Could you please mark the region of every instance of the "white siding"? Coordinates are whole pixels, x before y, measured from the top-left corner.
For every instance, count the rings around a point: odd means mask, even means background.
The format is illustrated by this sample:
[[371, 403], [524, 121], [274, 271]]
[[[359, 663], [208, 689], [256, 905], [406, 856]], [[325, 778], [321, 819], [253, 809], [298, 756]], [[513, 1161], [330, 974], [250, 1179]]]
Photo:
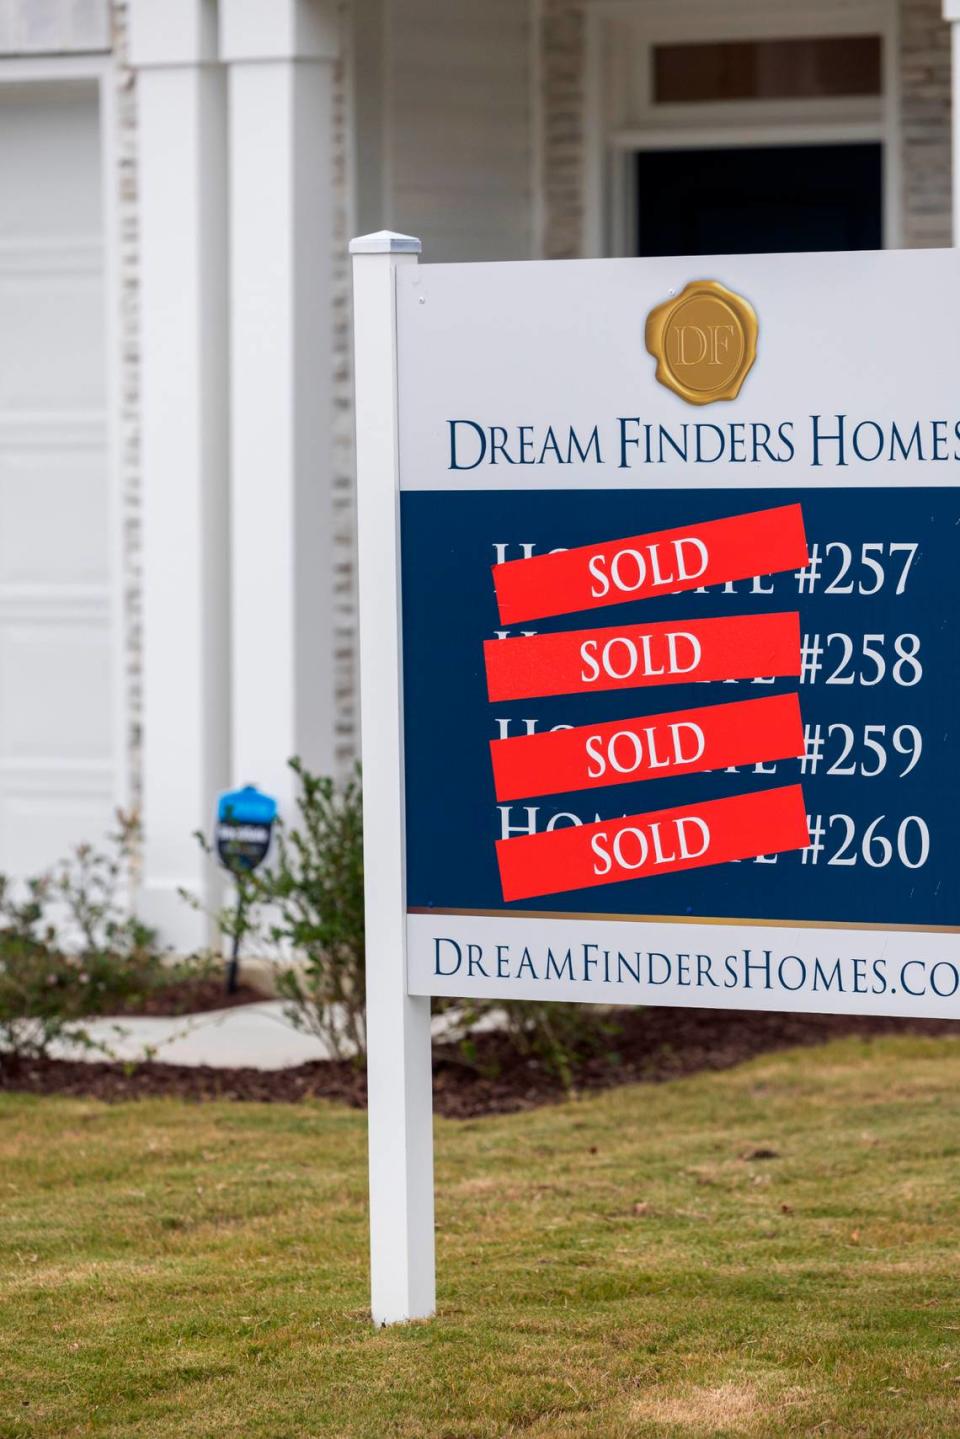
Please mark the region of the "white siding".
[[388, 141], [387, 172], [392, 190], [391, 226], [422, 237], [425, 262], [529, 258], [532, 252], [530, 0], [396, 0], [389, 8], [387, 44]]

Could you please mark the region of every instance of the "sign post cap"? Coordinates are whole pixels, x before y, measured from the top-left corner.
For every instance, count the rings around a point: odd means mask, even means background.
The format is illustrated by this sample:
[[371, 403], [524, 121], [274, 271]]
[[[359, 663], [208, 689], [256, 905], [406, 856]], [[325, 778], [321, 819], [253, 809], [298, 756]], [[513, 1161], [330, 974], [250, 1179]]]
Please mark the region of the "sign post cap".
[[382, 230], [353, 238], [348, 245], [350, 255], [399, 253], [408, 254], [420, 254], [422, 248], [420, 238], [386, 230]]

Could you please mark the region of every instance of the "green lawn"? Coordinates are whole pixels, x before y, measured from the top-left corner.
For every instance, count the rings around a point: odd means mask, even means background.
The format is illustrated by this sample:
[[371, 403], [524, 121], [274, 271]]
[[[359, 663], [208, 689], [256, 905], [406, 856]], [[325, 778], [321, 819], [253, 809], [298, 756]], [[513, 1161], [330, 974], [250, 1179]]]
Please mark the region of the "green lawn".
[[618, 1091], [522, 1116], [437, 1124], [439, 1311], [436, 1320], [374, 1333], [366, 1314], [365, 1117], [330, 1106], [189, 1105], [167, 1101], [109, 1107], [90, 1102], [0, 1096], [0, 1436], [187, 1436], [191, 1439], [382, 1439], [469, 1439], [716, 1435], [939, 1436], [960, 1434], [960, 1043], [910, 1038], [840, 1044], [767, 1058], [722, 1074]]

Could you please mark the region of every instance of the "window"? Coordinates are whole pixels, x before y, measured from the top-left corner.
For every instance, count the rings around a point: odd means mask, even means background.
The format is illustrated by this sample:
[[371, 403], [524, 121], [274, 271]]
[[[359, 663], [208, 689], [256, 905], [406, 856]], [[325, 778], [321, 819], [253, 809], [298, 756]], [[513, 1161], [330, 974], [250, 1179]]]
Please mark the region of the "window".
[[880, 35], [860, 35], [742, 41], [661, 44], [652, 47], [654, 103], [686, 103], [760, 99], [804, 99], [828, 97], [879, 96], [882, 92], [882, 45]]

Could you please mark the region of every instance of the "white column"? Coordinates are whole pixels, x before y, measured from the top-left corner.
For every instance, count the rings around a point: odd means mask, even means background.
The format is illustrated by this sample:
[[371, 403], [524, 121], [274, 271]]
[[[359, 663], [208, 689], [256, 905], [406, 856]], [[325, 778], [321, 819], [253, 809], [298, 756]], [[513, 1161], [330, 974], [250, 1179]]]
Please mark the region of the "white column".
[[359, 571], [367, 1001], [368, 1105], [372, 1315], [377, 1325], [428, 1316], [435, 1309], [435, 1290], [430, 1001], [406, 993], [404, 827], [400, 639], [398, 404], [395, 287], [397, 266], [415, 264], [421, 243], [410, 237], [383, 232], [353, 240], [358, 501]]
[[202, 856], [193, 832], [210, 828], [215, 793], [229, 781], [229, 596], [227, 486], [225, 87], [216, 59], [215, 6], [210, 0], [131, 0], [131, 57], [137, 73], [139, 147], [143, 580], [143, 727], [144, 915], [173, 945], [184, 950], [204, 941], [208, 924], [177, 895], [182, 885], [212, 907], [220, 894], [215, 869]]
[[952, 66], [952, 95], [951, 118], [952, 140], [952, 194], [953, 244], [960, 247], [960, 0], [943, 0], [943, 18], [950, 23], [951, 31]]
[[332, 80], [338, 45], [338, 27], [334, 0], [220, 0], [221, 55], [228, 68], [230, 131], [231, 454], [233, 627], [233, 755], [235, 780], [256, 783], [288, 806], [293, 785], [286, 761], [297, 753], [315, 772], [332, 773], [334, 749], [334, 651], [332, 451], [333, 382], [331, 275], [334, 200], [332, 174]]

